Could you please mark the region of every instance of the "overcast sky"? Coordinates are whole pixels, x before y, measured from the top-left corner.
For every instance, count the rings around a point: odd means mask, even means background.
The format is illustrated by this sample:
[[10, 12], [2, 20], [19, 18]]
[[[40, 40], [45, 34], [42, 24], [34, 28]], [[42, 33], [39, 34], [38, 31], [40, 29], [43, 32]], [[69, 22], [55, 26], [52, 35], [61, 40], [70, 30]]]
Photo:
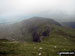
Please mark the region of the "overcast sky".
[[3, 21], [1, 22], [11, 21], [15, 21], [19, 19], [20, 21], [23, 17], [24, 18], [35, 16], [39, 16], [50, 17], [58, 17], [59, 16], [60, 19], [63, 19], [61, 18], [60, 17], [62, 17], [62, 15], [66, 17], [67, 17], [71, 16], [69, 17], [75, 16], [75, 0], [0, 0], [0, 22]]

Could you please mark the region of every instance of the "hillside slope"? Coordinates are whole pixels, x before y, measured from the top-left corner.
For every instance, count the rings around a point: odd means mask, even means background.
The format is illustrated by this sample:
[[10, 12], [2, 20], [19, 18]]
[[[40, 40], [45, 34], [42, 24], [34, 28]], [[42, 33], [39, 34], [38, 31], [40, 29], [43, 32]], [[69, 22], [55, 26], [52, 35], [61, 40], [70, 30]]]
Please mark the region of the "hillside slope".
[[[59, 56], [59, 52], [62, 51], [75, 51], [75, 29], [71, 29], [57, 26], [54, 26], [56, 27], [52, 30], [54, 31], [50, 31], [52, 32], [48, 35], [50, 36], [44, 36], [46, 37], [42, 40], [44, 41], [38, 42], [36, 43], [32, 41], [33, 42], [28, 42], [24, 41], [26, 42], [12, 41], [12, 42], [5, 40], [0, 40], [1, 41], [0, 44], [0, 56], [39, 56], [39, 53], [43, 53], [42, 54], [41, 56]], [[41, 50], [39, 49], [42, 48]]]
[[[6, 25], [4, 28], [3, 25], [0, 27], [0, 39], [1, 37], [0, 42], [0, 56], [39, 56], [39, 53], [43, 54], [40, 56], [59, 56], [58, 52], [59, 53], [61, 51], [75, 51], [75, 29], [70, 28], [66, 27], [64, 27], [57, 22], [53, 20], [45, 18], [35, 17], [33, 17], [33, 18], [25, 20], [21, 22], [14, 24], [10, 25]], [[41, 50], [39, 49], [42, 48]]]

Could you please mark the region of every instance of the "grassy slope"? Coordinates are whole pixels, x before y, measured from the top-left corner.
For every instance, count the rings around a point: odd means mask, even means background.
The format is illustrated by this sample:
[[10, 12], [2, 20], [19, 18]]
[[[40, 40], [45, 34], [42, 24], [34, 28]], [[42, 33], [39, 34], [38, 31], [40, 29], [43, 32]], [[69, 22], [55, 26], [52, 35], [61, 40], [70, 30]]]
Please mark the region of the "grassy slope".
[[[75, 41], [75, 36], [74, 38], [75, 34], [75, 29], [71, 29], [65, 28], [65, 29], [62, 27], [55, 26], [55, 29], [52, 31], [50, 36], [45, 38], [44, 41], [40, 42], [42, 43], [27, 42], [22, 42], [24, 43], [20, 42], [15, 42], [17, 41], [13, 42], [0, 42], [0, 56], [39, 56], [38, 53], [41, 52], [42, 54], [42, 56], [58, 56], [58, 52], [61, 51], [75, 51], [75, 43], [74, 45]], [[44, 48], [41, 50], [39, 50], [40, 47]], [[56, 49], [55, 47], [56, 45]]]

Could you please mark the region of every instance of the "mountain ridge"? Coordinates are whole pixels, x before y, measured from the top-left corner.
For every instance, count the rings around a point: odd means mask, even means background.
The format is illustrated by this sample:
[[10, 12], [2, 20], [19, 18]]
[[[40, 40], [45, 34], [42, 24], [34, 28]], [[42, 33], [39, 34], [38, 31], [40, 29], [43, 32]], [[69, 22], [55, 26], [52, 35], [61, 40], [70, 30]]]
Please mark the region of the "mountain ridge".
[[[12, 39], [15, 39], [15, 40], [21, 40], [21, 39], [23, 40], [26, 39], [26, 37], [27, 37], [28, 40], [29, 38], [32, 39], [31, 36], [32, 36], [32, 31], [38, 31], [38, 29], [41, 29], [42, 30], [41, 28], [43, 28], [43, 27], [49, 27], [52, 28], [54, 25], [62, 26], [58, 22], [54, 21], [55, 20], [49, 19], [49, 18], [42, 18], [42, 17], [32, 17], [33, 18], [27, 19], [27, 20], [24, 20], [20, 22], [15, 24], [9, 24], [9, 25], [6, 25], [6, 28], [4, 29], [5, 30], [5, 32], [3, 31], [4, 32], [6, 37], [4, 37], [1, 33], [0, 35], [3, 36], [3, 38], [7, 38], [7, 39], [12, 40]], [[5, 29], [6, 29], [6, 30]], [[45, 29], [44, 29], [45, 30]], [[48, 29], [47, 30], [48, 30]], [[29, 34], [29, 35], [28, 35]], [[27, 35], [27, 36], [26, 36]]]

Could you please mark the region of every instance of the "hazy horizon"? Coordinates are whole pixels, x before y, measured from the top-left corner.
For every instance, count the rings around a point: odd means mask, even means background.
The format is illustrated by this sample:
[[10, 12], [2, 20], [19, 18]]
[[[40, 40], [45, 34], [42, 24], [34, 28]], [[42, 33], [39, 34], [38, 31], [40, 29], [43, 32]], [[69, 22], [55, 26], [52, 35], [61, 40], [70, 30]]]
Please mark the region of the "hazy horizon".
[[59, 21], [71, 21], [69, 20], [74, 21], [75, 21], [75, 0], [0, 0], [0, 23], [14, 22], [21, 21], [21, 20], [36, 16], [43, 17], [52, 18]]

